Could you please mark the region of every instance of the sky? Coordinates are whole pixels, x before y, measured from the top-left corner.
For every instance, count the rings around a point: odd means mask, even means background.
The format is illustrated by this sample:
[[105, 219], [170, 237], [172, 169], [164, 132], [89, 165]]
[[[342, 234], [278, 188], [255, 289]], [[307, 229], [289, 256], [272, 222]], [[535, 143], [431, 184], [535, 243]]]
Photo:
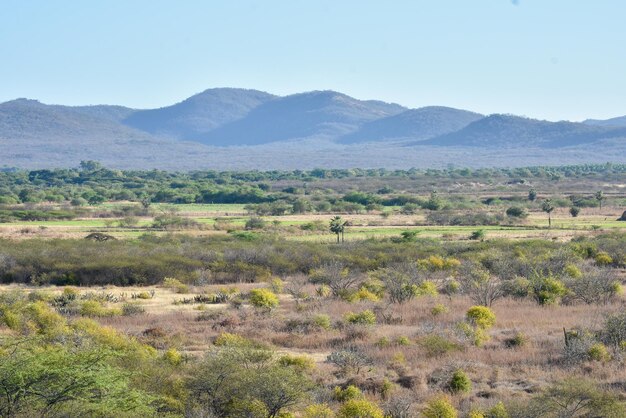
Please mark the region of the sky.
[[0, 0], [0, 102], [25, 97], [53, 104], [79, 105], [94, 104], [117, 104], [138, 108], [152, 108], [170, 105], [211, 87], [253, 88], [281, 95], [314, 90], [336, 90], [360, 99], [378, 99], [413, 107], [443, 105], [486, 113], [509, 113], [549, 120], [578, 120], [626, 115], [626, 2], [620, 0], [568, 1], [560, 0], [231, 0]]

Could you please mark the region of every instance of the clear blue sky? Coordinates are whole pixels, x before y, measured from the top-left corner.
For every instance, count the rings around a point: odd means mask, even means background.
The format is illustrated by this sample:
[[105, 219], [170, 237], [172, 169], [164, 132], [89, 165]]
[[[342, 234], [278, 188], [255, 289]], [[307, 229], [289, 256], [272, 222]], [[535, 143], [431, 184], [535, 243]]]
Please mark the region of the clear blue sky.
[[338, 90], [361, 99], [378, 98], [412, 107], [446, 105], [487, 113], [502, 112], [554, 120], [561, 119], [606, 118], [626, 114], [626, 3], [622, 0], [385, 0], [170, 0], [0, 0], [0, 102], [24, 96], [56, 104], [119, 104], [139, 108], [166, 106], [208, 88], [224, 86], [254, 88], [280, 94], [326, 89]]

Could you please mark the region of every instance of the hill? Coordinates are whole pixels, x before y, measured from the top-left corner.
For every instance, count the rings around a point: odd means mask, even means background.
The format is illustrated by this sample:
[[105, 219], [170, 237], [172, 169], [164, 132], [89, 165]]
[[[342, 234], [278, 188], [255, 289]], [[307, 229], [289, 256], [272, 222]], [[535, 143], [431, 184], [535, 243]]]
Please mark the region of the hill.
[[[359, 100], [335, 91], [316, 91], [281, 97], [255, 90], [231, 89], [210, 89], [171, 106], [158, 109], [139, 110], [115, 105], [78, 106], [47, 105], [34, 100], [18, 99], [0, 104], [0, 167], [46, 168], [76, 166], [82, 160], [97, 160], [110, 167], [179, 170], [208, 169], [298, 169], [322, 167], [417, 168], [456, 166], [517, 166], [598, 162], [626, 162], [626, 127], [581, 123], [540, 121], [508, 115], [483, 116], [473, 112], [443, 107], [412, 109], [376, 100]], [[546, 149], [560, 147], [559, 153], [547, 153]]]
[[613, 126], [626, 127], [626, 116], [617, 117], [605, 120], [589, 119], [585, 120], [583, 123], [590, 125], [599, 126]]
[[433, 106], [407, 110], [398, 114], [365, 123], [358, 131], [341, 137], [339, 141], [347, 144], [380, 141], [392, 139], [404, 139], [423, 140], [462, 129], [471, 123], [484, 117], [477, 113], [446, 107]]
[[363, 123], [399, 113], [407, 109], [399, 105], [376, 101], [362, 101], [334, 91], [314, 91], [274, 99], [255, 108], [244, 118], [217, 128], [202, 137], [202, 143], [214, 145], [256, 145], [265, 143], [314, 137], [334, 138], [356, 130]]
[[604, 127], [564, 121], [552, 122], [526, 118], [509, 115], [495, 114], [471, 123], [461, 130], [412, 144], [414, 145], [466, 146], [492, 148], [531, 147], [548, 148], [587, 145], [598, 141], [619, 138], [626, 138], [626, 128]]
[[224, 124], [243, 118], [254, 108], [275, 98], [276, 96], [261, 91], [229, 88], [218, 88], [206, 90], [172, 106], [155, 109], [135, 111], [122, 121], [129, 126], [152, 134], [188, 140], [196, 140], [208, 132]]

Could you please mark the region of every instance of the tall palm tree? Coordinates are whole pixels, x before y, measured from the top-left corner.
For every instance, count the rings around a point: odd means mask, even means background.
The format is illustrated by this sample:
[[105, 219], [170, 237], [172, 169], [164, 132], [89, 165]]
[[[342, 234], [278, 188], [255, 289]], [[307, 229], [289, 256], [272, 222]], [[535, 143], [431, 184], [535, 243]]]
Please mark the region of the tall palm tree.
[[335, 217], [331, 219], [329, 228], [331, 232], [336, 234], [337, 236], [337, 243], [339, 243], [340, 237], [341, 234], [341, 242], [343, 242], [343, 238], [345, 227], [348, 223], [341, 218], [341, 216], [335, 216]]

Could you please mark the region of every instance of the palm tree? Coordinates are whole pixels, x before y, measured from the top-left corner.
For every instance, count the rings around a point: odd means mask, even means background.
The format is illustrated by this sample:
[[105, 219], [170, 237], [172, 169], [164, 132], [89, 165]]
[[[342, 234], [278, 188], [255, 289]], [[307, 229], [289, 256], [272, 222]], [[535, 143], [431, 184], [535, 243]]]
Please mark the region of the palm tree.
[[595, 198], [599, 203], [599, 207], [601, 211], [602, 208], [602, 202], [604, 199], [603, 191], [600, 190], [595, 193]]
[[343, 242], [343, 236], [345, 227], [348, 223], [341, 218], [341, 216], [336, 216], [330, 220], [330, 230], [331, 232], [336, 234], [337, 236], [337, 243], [339, 243], [340, 235], [341, 233], [341, 242]]
[[546, 199], [542, 204], [542, 210], [547, 213], [548, 213], [549, 221], [549, 228], [551, 228], [551, 213], [555, 208], [550, 199]]

